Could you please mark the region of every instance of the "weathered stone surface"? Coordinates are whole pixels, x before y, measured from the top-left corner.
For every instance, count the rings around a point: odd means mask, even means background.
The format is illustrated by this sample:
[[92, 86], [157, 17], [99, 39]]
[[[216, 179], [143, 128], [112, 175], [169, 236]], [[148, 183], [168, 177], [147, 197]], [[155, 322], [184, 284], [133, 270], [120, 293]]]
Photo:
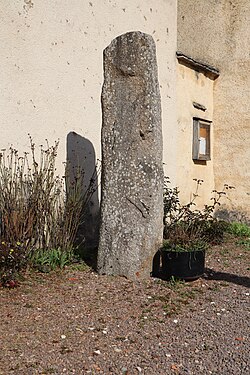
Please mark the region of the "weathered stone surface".
[[125, 276], [131, 279], [149, 277], [152, 269], [152, 258], [161, 244], [163, 215], [162, 193], [163, 183], [161, 110], [155, 47], [152, 37], [139, 32], [130, 32], [116, 38], [104, 51], [104, 83], [102, 93], [102, 109], [103, 113], [102, 136], [102, 160], [103, 164], [102, 179], [101, 224], [97, 267], [99, 273]]

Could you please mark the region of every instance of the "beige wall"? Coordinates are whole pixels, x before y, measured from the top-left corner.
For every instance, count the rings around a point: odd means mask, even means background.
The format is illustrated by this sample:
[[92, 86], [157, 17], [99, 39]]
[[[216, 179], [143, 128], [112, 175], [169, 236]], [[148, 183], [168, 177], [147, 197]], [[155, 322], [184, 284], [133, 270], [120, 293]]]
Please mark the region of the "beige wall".
[[250, 0], [178, 0], [178, 49], [190, 56], [214, 66], [220, 70], [220, 76], [215, 83], [214, 92], [214, 165], [215, 187], [220, 190], [225, 182], [237, 188], [229, 194], [231, 201], [226, 202], [227, 209], [233, 214], [239, 211], [250, 214], [250, 133], [250, 60], [249, 56], [250, 34]]
[[19, 149], [26, 149], [28, 145], [27, 132], [32, 135], [36, 144], [43, 143], [46, 137], [51, 142], [60, 138], [59, 158], [62, 163], [66, 156], [66, 139], [68, 134], [73, 131], [86, 138], [93, 144], [97, 157], [100, 157], [101, 108], [100, 103], [100, 95], [103, 78], [102, 61], [102, 51], [116, 36], [129, 31], [138, 30], [152, 35], [157, 45], [157, 53], [162, 100], [162, 111], [164, 134], [164, 161], [168, 162], [167, 173], [173, 180], [176, 172], [174, 164], [169, 162], [170, 158], [175, 152], [175, 126], [176, 122], [175, 83], [176, 20], [176, 0], [157, 0], [153, 2], [149, 0], [89, 0], [0, 0], [0, 44], [1, 48], [0, 61], [0, 111], [1, 131], [0, 148], [5, 148], [12, 144]]
[[[196, 117], [206, 120], [213, 121], [213, 87], [214, 81], [203, 74], [181, 64], [178, 64], [177, 75], [177, 130], [178, 128], [177, 137], [178, 141], [177, 145], [177, 184], [180, 191], [180, 197], [183, 203], [187, 203], [192, 199], [195, 192], [196, 184], [192, 179], [201, 179], [205, 182], [200, 186], [197, 199], [195, 200], [197, 207], [201, 207], [211, 199], [211, 192], [214, 187], [213, 162], [213, 125], [211, 125], [211, 160], [199, 162], [195, 163], [192, 159], [193, 129], [193, 118]], [[193, 101], [202, 105], [206, 108], [205, 112], [193, 106]]]

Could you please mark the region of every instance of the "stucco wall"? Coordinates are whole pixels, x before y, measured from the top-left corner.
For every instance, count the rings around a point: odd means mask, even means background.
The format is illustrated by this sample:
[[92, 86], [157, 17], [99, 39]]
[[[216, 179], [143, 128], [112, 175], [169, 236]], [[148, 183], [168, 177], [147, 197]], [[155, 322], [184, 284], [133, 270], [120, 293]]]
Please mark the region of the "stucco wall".
[[225, 182], [237, 188], [229, 194], [231, 201], [226, 202], [227, 209], [232, 215], [238, 211], [244, 212], [250, 215], [250, 187], [249, 183], [250, 177], [250, 100], [250, 58], [249, 54], [250, 36], [250, 0], [178, 0], [178, 49], [190, 56], [214, 66], [220, 70], [220, 77], [216, 80], [214, 88], [214, 165], [215, 187], [220, 190]]
[[[195, 201], [198, 207], [203, 207], [204, 203], [208, 203], [211, 197], [211, 192], [214, 187], [213, 162], [213, 150], [211, 155], [211, 160], [194, 162], [192, 158], [193, 132], [193, 118], [196, 117], [209, 121], [213, 121], [213, 87], [214, 81], [203, 74], [195, 71], [181, 64], [178, 64], [177, 75], [177, 130], [178, 128], [177, 137], [178, 141], [177, 146], [177, 185], [180, 191], [180, 197], [183, 203], [187, 203], [192, 199], [196, 189], [196, 183], [193, 179], [200, 179], [205, 182], [200, 186], [197, 199]], [[207, 109], [205, 111], [195, 108], [193, 104], [195, 102], [201, 104]], [[211, 151], [213, 148], [213, 124], [211, 126]]]
[[167, 164], [167, 173], [173, 180], [176, 173], [174, 163], [168, 162], [175, 151], [175, 126], [176, 122], [175, 83], [176, 20], [176, 0], [158, 0], [153, 2], [149, 0], [104, 0], [100, 1], [72, 0], [0, 0], [0, 44], [1, 48], [0, 61], [0, 117], [1, 129], [0, 148], [5, 148], [12, 144], [20, 150], [28, 148], [28, 132], [39, 146], [47, 137], [50, 142], [60, 138], [59, 159], [61, 163], [66, 157], [66, 139], [73, 131], [93, 144], [96, 156], [100, 158], [101, 109], [100, 95], [103, 78], [102, 61], [102, 51], [115, 37], [128, 31], [138, 30], [152, 35], [156, 43], [162, 101], [162, 112], [164, 135], [164, 160]]

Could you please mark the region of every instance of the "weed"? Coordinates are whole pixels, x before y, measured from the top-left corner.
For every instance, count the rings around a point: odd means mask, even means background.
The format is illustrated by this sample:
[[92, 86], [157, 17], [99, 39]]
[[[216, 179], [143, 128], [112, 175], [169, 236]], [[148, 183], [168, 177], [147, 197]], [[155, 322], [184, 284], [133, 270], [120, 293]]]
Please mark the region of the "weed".
[[181, 280], [173, 276], [171, 276], [171, 278], [169, 282], [168, 281], [168, 285], [171, 289], [175, 290], [178, 290], [180, 287], [184, 285], [184, 282]]
[[176, 279], [172, 277], [170, 281], [166, 283], [171, 290], [171, 294], [169, 296], [168, 294], [168, 299], [163, 306], [165, 312], [167, 316], [170, 316], [178, 314], [181, 310], [183, 306], [189, 304], [191, 300], [195, 299], [195, 298], [197, 294], [202, 292], [202, 290], [198, 288], [194, 288], [190, 285], [180, 280]]
[[81, 261], [81, 262], [71, 264], [70, 267], [71, 270], [76, 271], [86, 271], [90, 269], [90, 268], [85, 262]]
[[37, 267], [40, 269], [45, 269], [42, 267], [47, 266], [49, 270], [54, 270], [57, 268], [63, 269], [66, 265], [70, 264], [73, 258], [73, 252], [71, 251], [67, 251], [59, 249], [50, 249], [48, 250], [40, 250], [36, 251], [31, 259], [33, 266]]
[[26, 262], [26, 250], [24, 246], [19, 242], [18, 242], [13, 245], [10, 243], [3, 241], [0, 244], [0, 280], [4, 285], [13, 280], [16, 279], [17, 274], [23, 267]]
[[209, 286], [208, 289], [214, 292], [219, 292], [220, 290], [220, 288], [221, 284], [216, 284]]
[[228, 248], [226, 247], [221, 247], [219, 251], [221, 256], [227, 257], [229, 254], [230, 253]]
[[53, 374], [57, 371], [55, 369], [51, 367], [52, 368], [48, 367], [50, 368], [43, 369], [43, 373], [44, 375], [47, 374]]
[[238, 245], [245, 246], [243, 247], [247, 250], [250, 250], [250, 238], [245, 238], [247, 239], [241, 239], [238, 241], [237, 242]]
[[250, 227], [246, 224], [237, 222], [233, 222], [229, 224], [227, 230], [229, 233], [237, 237], [250, 237]]
[[223, 281], [221, 283], [220, 281], [220, 286], [224, 287], [228, 287], [229, 286], [229, 282]]
[[229, 223], [227, 229], [226, 229], [229, 234], [235, 238], [236, 238], [236, 245], [238, 245], [242, 246], [243, 250], [243, 252], [246, 251], [250, 250], [250, 228], [248, 224], [237, 222], [231, 222], [233, 223]]

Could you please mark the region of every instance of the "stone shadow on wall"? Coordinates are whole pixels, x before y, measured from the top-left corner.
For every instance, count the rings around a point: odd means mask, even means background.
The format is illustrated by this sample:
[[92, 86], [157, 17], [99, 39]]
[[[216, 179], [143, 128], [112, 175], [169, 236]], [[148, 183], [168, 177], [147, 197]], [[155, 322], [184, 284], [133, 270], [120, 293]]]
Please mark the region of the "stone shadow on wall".
[[223, 208], [219, 208], [215, 213], [215, 217], [219, 219], [219, 220], [223, 220], [229, 222], [237, 222], [244, 223], [248, 225], [250, 225], [250, 218], [248, 214], [246, 213], [235, 210], [229, 210], [225, 208], [221, 207]]
[[72, 181], [78, 169], [84, 172], [82, 188], [85, 194], [89, 188], [90, 183], [94, 191], [87, 203], [83, 209], [82, 223], [81, 223], [77, 233], [75, 244], [78, 248], [78, 252], [87, 264], [95, 268], [96, 264], [97, 252], [99, 237], [100, 211], [100, 207], [98, 193], [98, 169], [95, 152], [93, 145], [88, 139], [74, 132], [70, 132], [67, 136], [67, 162], [70, 179]]

